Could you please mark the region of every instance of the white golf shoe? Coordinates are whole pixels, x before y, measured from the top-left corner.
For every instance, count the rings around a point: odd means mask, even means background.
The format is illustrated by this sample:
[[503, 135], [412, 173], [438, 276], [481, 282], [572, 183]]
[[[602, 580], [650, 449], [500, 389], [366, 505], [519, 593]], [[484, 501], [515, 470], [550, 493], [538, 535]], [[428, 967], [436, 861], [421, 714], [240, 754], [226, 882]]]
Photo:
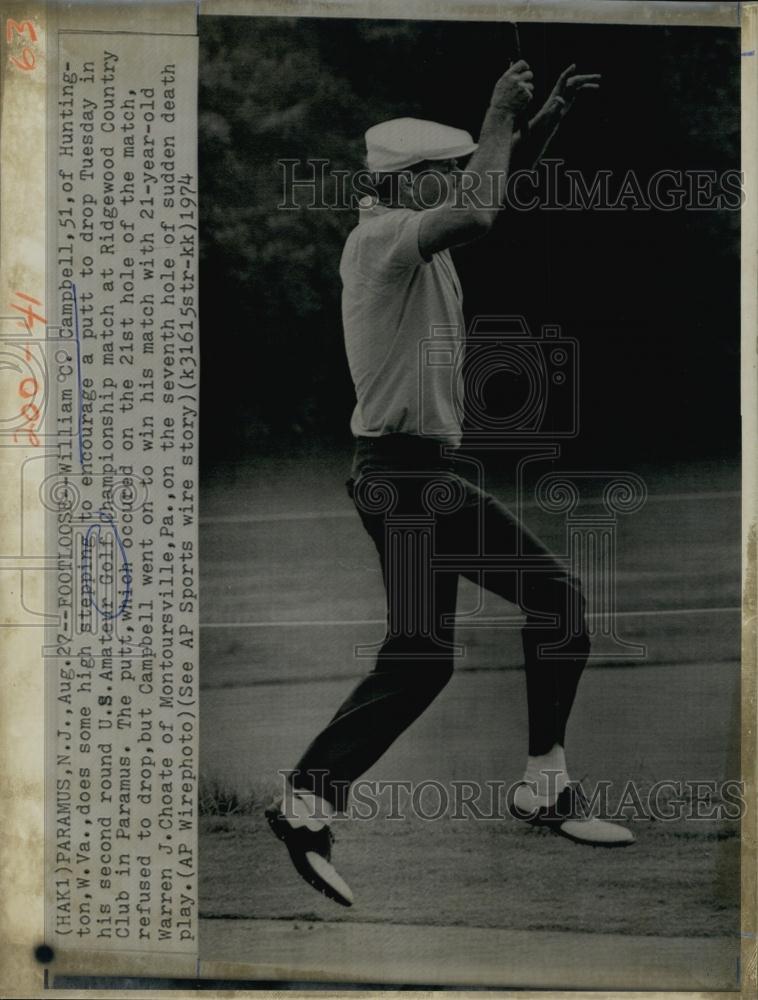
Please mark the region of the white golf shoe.
[[620, 825], [591, 816], [588, 801], [580, 783], [571, 781], [563, 790], [552, 805], [535, 808], [531, 811], [526, 811], [516, 806], [512, 795], [508, 804], [509, 812], [516, 818], [536, 826], [543, 826], [560, 835], [580, 844], [599, 847], [626, 847], [634, 843], [636, 839], [630, 830]]

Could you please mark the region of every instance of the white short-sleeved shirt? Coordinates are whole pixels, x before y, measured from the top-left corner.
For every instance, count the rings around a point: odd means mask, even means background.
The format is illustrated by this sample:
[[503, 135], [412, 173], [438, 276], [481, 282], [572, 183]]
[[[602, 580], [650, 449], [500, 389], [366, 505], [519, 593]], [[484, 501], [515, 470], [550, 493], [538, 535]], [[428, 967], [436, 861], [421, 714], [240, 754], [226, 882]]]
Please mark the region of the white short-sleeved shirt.
[[424, 260], [419, 249], [419, 228], [424, 212], [375, 204], [360, 210], [359, 224], [349, 234], [341, 257], [342, 313], [347, 357], [358, 400], [350, 423], [354, 436], [376, 437], [392, 433], [414, 434], [458, 445], [461, 439], [462, 400], [454, 398], [460, 380], [458, 371], [464, 326], [461, 288], [449, 250], [443, 250]]

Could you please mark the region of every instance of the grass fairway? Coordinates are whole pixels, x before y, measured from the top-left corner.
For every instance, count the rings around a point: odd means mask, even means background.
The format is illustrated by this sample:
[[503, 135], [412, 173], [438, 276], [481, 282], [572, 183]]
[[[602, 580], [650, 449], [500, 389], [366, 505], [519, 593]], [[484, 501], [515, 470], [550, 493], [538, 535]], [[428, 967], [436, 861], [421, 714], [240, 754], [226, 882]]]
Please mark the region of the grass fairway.
[[[381, 640], [383, 601], [375, 554], [342, 492], [343, 464], [322, 462], [312, 466], [258, 468], [236, 482], [208, 484], [201, 532], [203, 584], [201, 780], [232, 791], [245, 807], [228, 815], [206, 815], [201, 820], [201, 914], [208, 926], [230, 920], [388, 924], [679, 938], [732, 938], [736, 957], [739, 939], [739, 840], [737, 824], [711, 821], [633, 822], [638, 844], [617, 852], [586, 848], [508, 819], [421, 819], [338, 822], [336, 857], [356, 896], [356, 906], [345, 911], [308, 888], [292, 870], [284, 848], [269, 834], [258, 809], [278, 786], [277, 770], [289, 767], [369, 664], [353, 656], [353, 643]], [[632, 779], [642, 794], [657, 780], [720, 780], [739, 776], [739, 505], [736, 470], [697, 467], [652, 480], [648, 505], [618, 525], [619, 630], [626, 640], [647, 644], [645, 659], [622, 664], [593, 660], [584, 675], [569, 729], [569, 763], [573, 776], [611, 783], [611, 802]], [[467, 650], [451, 682], [432, 706], [366, 776], [375, 780], [439, 781], [449, 790], [453, 781], [517, 781], [526, 747], [525, 696], [517, 628], [459, 629]], [[533, 509], [528, 523], [560, 551], [564, 525]], [[485, 614], [512, 617], [513, 608], [487, 597]], [[461, 586], [461, 611], [475, 607], [477, 588]]]
[[[371, 821], [338, 822], [336, 856], [358, 899], [352, 910], [343, 910], [306, 887], [292, 870], [285, 850], [271, 835], [257, 808], [250, 815], [206, 816], [202, 822], [201, 901], [204, 916], [340, 920], [642, 934], [737, 936], [739, 847], [737, 824], [687, 821], [631, 823], [639, 842], [624, 850], [590, 849], [506, 818], [489, 820], [411, 817], [402, 821], [387, 819], [387, 809]], [[612, 800], [617, 802], [626, 781], [633, 777], [642, 794], [660, 778], [721, 777], [732, 771], [722, 741], [736, 703], [736, 668], [713, 669], [689, 668], [588, 669], [572, 721], [577, 774], [587, 774], [589, 786], [601, 779], [612, 781]], [[430, 709], [372, 770], [372, 779], [440, 780], [452, 798], [452, 781], [517, 780], [522, 753], [524, 703], [520, 672], [460, 674]], [[222, 747], [234, 784], [261, 805], [275, 785], [275, 764], [287, 751], [288, 734], [281, 721], [288, 718], [302, 731], [313, 732], [332, 705], [340, 685], [334, 682], [303, 690], [259, 687], [245, 705], [235, 691], [238, 714], [226, 713], [230, 726]], [[250, 756], [242, 756], [237, 722], [246, 708], [257, 711], [258, 725], [244, 737]], [[691, 733], [684, 714], [671, 717], [665, 702], [681, 698], [690, 709]], [[432, 816], [439, 801], [431, 789], [422, 806]], [[257, 779], [253, 761], [259, 760], [269, 781]], [[608, 709], [617, 703], [615, 722]]]

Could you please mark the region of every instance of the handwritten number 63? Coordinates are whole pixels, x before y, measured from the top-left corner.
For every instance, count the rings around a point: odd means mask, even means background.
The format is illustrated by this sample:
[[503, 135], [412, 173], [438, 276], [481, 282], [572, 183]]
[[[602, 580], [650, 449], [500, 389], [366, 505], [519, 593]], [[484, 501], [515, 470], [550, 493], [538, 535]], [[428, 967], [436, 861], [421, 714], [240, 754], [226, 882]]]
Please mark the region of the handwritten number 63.
[[[37, 42], [37, 34], [34, 26], [32, 22], [28, 20], [19, 23], [13, 19], [9, 18], [6, 22], [6, 41], [9, 46], [13, 41], [15, 36], [22, 38], [26, 33], [32, 42]], [[29, 46], [25, 46], [21, 53], [21, 60], [11, 55], [11, 60], [20, 70], [30, 70], [34, 69], [36, 62], [35, 54]]]

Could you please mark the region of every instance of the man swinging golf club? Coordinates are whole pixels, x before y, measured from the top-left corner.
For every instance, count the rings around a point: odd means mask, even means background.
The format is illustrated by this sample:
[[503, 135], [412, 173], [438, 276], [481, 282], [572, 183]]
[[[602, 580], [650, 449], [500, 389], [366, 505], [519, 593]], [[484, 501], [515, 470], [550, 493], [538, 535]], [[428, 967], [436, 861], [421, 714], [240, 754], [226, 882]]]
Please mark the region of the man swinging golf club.
[[[357, 444], [348, 490], [380, 556], [390, 625], [372, 671], [359, 683], [294, 766], [283, 797], [265, 811], [271, 828], [286, 846], [297, 871], [309, 884], [342, 905], [352, 905], [353, 893], [332, 864], [330, 819], [345, 809], [351, 783], [370, 768], [443, 689], [453, 673], [453, 621], [459, 573], [518, 606], [526, 616], [522, 633], [527, 691], [529, 742], [526, 770], [509, 803], [511, 814], [583, 844], [624, 847], [635, 840], [626, 828], [588, 816], [580, 787], [569, 780], [564, 750], [567, 721], [589, 650], [580, 584], [500, 502], [455, 473], [454, 454], [461, 441], [460, 410], [448, 368], [430, 368], [420, 395], [421, 343], [435, 326], [463, 332], [461, 291], [449, 248], [478, 239], [490, 230], [502, 205], [504, 182], [514, 149], [529, 163], [535, 163], [580, 91], [598, 87], [598, 75], [576, 75], [573, 65], [562, 73], [544, 106], [520, 133], [517, 125], [533, 98], [533, 73], [521, 59], [501, 76], [494, 88], [477, 144], [467, 132], [432, 122], [405, 118], [380, 123], [366, 132], [367, 166], [375, 174], [377, 198], [361, 209], [359, 224], [348, 236], [341, 260], [343, 322], [347, 354], [358, 400], [350, 423]], [[434, 556], [455, 556], [454, 570], [423, 574], [421, 528], [407, 532], [402, 554], [389, 540], [388, 512], [434, 519]], [[477, 198], [455, 198], [464, 176], [457, 170], [456, 159], [469, 156], [466, 181], [477, 181]], [[496, 568], [465, 567], [465, 554], [478, 553], [480, 544]], [[562, 659], [544, 655], [545, 647], [562, 643]], [[507, 559], [515, 554], [526, 562], [516, 571]], [[434, 503], [441, 485], [449, 501]]]

